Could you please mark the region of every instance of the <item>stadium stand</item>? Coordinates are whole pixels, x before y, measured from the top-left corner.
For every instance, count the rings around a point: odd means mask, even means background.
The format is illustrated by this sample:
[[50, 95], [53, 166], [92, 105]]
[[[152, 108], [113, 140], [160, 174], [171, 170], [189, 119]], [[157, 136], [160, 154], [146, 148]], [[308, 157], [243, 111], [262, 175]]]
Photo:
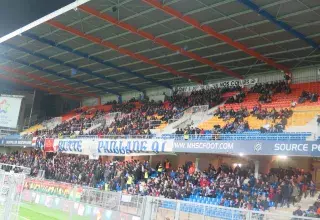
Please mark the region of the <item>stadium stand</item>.
[[[36, 176], [39, 170], [46, 170], [44, 175], [46, 179], [88, 186], [102, 189], [106, 191], [125, 191], [129, 194], [138, 195], [144, 195], [161, 196], [172, 199], [177, 199], [199, 203], [254, 210], [268, 210], [273, 207], [289, 206], [300, 201], [302, 198], [311, 197], [315, 197], [316, 188], [310, 173], [306, 173], [302, 170], [292, 169], [271, 169], [268, 174], [262, 174], [259, 178], [255, 178], [251, 172], [252, 167], [241, 167], [238, 165], [234, 167], [223, 165], [217, 168], [210, 165], [205, 171], [201, 172], [195, 170], [194, 164], [189, 162], [176, 169], [172, 168], [171, 163], [168, 159], [163, 163], [158, 162], [154, 168], [148, 161], [139, 161], [135, 160], [122, 162], [117, 160], [113, 161], [89, 160], [87, 156], [71, 155], [61, 154], [48, 156], [45, 158], [41, 151], [33, 151], [29, 153], [15, 153], [0, 156], [0, 163], [29, 167], [31, 168], [31, 175]], [[43, 189], [35, 184], [31, 181], [26, 188], [35, 190], [56, 192], [59, 196], [59, 190], [53, 190], [50, 185], [47, 189]], [[202, 213], [201, 207], [184, 205], [181, 210], [192, 213]], [[162, 203], [162, 208], [175, 209], [175, 203], [167, 201]], [[209, 216], [216, 217], [227, 216], [227, 213], [212, 212]], [[314, 207], [308, 211], [312, 214], [316, 213]], [[13, 171], [18, 172], [19, 167]]]
[[[59, 120], [55, 119], [56, 123], [45, 122], [21, 133], [28, 134], [33, 133], [34, 136], [58, 137], [67, 136], [75, 137], [85, 135], [95, 135], [99, 136], [112, 135], [151, 135], [154, 129], [163, 130], [170, 120], [178, 120], [192, 107], [191, 115], [197, 113], [197, 106], [207, 105], [212, 109], [221, 103], [227, 102], [213, 113], [213, 117], [198, 124], [196, 129], [191, 126], [186, 127], [181, 130], [174, 130], [175, 135], [161, 134], [163, 138], [180, 139], [231, 140], [305, 140], [313, 133], [300, 131], [290, 132], [283, 132], [291, 126], [303, 126], [315, 118], [319, 109], [317, 100], [311, 101], [312, 93], [316, 96], [319, 89], [318, 83], [298, 84], [287, 86], [284, 81], [271, 83], [257, 84], [250, 89], [237, 87], [218, 89], [204, 89], [187, 92], [183, 90], [176, 90], [172, 97], [167, 97], [164, 102], [157, 102], [146, 100], [138, 101], [134, 99], [120, 105], [115, 101], [100, 106], [84, 107], [76, 109], [61, 117], [61, 125]], [[270, 103], [259, 100], [259, 96], [263, 96], [266, 92], [270, 93]], [[299, 102], [302, 93], [306, 93], [307, 98], [303, 103]], [[293, 108], [292, 102], [297, 102]], [[52, 124], [56, 125], [49, 128]]]
[[[176, 219], [260, 219], [303, 219], [299, 217], [320, 217], [320, 204], [317, 189], [320, 185], [320, 124], [319, 41], [320, 1], [266, 0], [261, 1], [239, 0], [198, 0], [194, 1], [172, 0], [109, 1], [103, 0], [79, 0], [14, 32], [0, 38], [0, 79], [35, 89], [21, 96], [19, 107], [4, 100], [0, 104], [0, 132], [0, 166], [4, 171], [28, 174], [26, 183], [11, 191], [28, 191], [24, 199], [40, 205], [55, 206], [56, 210], [69, 210], [69, 219], [76, 219], [74, 213], [92, 219]], [[298, 217], [269, 217], [280, 210], [292, 213]], [[9, 123], [17, 110], [17, 125]], [[6, 210], [11, 205], [0, 198]], [[128, 213], [129, 209], [135, 209], [136, 213]], [[128, 205], [125, 212], [122, 204]], [[66, 203], [62, 207], [62, 196]]]
[[[244, 140], [262, 140], [302, 141], [311, 136], [312, 132], [285, 132], [286, 128], [293, 126], [304, 126], [317, 115], [319, 108], [312, 100], [311, 95], [303, 103], [299, 102], [302, 92], [306, 89], [312, 93], [317, 93], [317, 85], [291, 85], [288, 93], [288, 87], [269, 97], [271, 102], [267, 103], [259, 101], [260, 92], [256, 92], [256, 88], [265, 88], [269, 92], [271, 84], [260, 84], [253, 88], [232, 88], [231, 90], [207, 89], [192, 92], [178, 91], [171, 97], [167, 97], [164, 102], [157, 102], [146, 100], [138, 101], [134, 100], [121, 104], [114, 102], [99, 106], [78, 108], [61, 117], [62, 121], [51, 130], [38, 130], [32, 135], [50, 137], [109, 137], [116, 135], [132, 138], [145, 133], [145, 138], [155, 138], [181, 140], [223, 140], [227, 141]], [[0, 162], [15, 165], [30, 167], [32, 175], [37, 176], [40, 170], [45, 170], [44, 175], [45, 179], [89, 186], [109, 191], [124, 191], [130, 194], [160, 196], [171, 199], [178, 199], [195, 203], [247, 209], [258, 211], [264, 211], [293, 204], [308, 196], [315, 197], [315, 184], [310, 173], [306, 173], [302, 170], [289, 168], [272, 170], [255, 178], [252, 173], [253, 167], [234, 167], [223, 165], [217, 169], [211, 166], [203, 172], [196, 171], [194, 163], [187, 163], [176, 169], [172, 168], [168, 160], [153, 167], [149, 161], [111, 161], [91, 160], [86, 156], [62, 154], [52, 154], [45, 158], [39, 149], [30, 153], [14, 153], [10, 155], [2, 155]], [[189, 126], [183, 129], [177, 129], [174, 134], [163, 133], [159, 136], [152, 134], [151, 130], [167, 124], [169, 120], [181, 118], [191, 108], [191, 115], [197, 113], [197, 106], [208, 105], [213, 109], [217, 109], [209, 120], [201, 122], [197, 127]], [[183, 204], [181, 210], [185, 212], [199, 214], [204, 212], [203, 207]], [[230, 212], [208, 210], [206, 215], [218, 218], [230, 218]], [[317, 203], [307, 211], [303, 209], [304, 215], [316, 216]], [[166, 209], [176, 209], [175, 202], [165, 201], [160, 206]], [[94, 127], [94, 121], [99, 120], [99, 127]], [[302, 111], [307, 108], [314, 111], [306, 113]], [[282, 81], [275, 84], [284, 86]], [[292, 107], [292, 101], [298, 102]], [[276, 91], [278, 86], [271, 86]], [[30, 190], [36, 186], [29, 185]], [[243, 217], [239, 214], [239, 220]]]
[[[192, 106], [201, 105], [206, 104], [210, 106], [214, 106], [222, 102], [222, 95], [232, 91], [241, 89], [234, 87], [235, 88], [211, 89], [204, 89], [197, 91], [193, 91], [189, 94], [182, 91], [176, 91], [172, 97], [168, 97], [164, 102], [156, 102], [147, 100], [137, 101], [134, 99], [126, 103], [120, 104], [113, 102], [113, 104], [107, 104], [100, 106], [86, 107], [86, 106], [79, 109], [76, 109], [67, 114], [62, 116], [62, 124], [58, 125], [52, 129], [48, 129], [43, 126], [38, 128], [46, 128], [35, 132], [35, 136], [44, 134], [51, 135], [57, 135], [60, 133], [64, 135], [81, 135], [85, 134], [87, 129], [94, 125], [93, 121], [105, 117], [109, 117], [114, 113], [119, 113], [113, 119], [107, 127], [100, 128], [98, 127], [90, 131], [90, 135], [104, 135], [129, 134], [128, 128], [130, 128], [131, 135], [137, 135], [146, 134], [149, 129], [161, 129], [165, 127], [170, 119], [177, 119], [182, 116], [184, 111]], [[31, 129], [23, 132], [23, 134], [30, 132], [34, 132], [37, 127]], [[48, 124], [47, 122], [43, 124]]]
[[[251, 134], [257, 134], [258, 130], [266, 131], [265, 127], [269, 128], [273, 134], [278, 130], [281, 131], [293, 125], [298, 126], [304, 126], [318, 114], [318, 99], [310, 100], [313, 94], [316, 98], [319, 91], [319, 87], [318, 83], [299, 84], [291, 85], [290, 92], [286, 91], [288, 88], [282, 88], [280, 87], [286, 84], [279, 83], [274, 85], [268, 83], [264, 85], [258, 84], [249, 90], [246, 96], [240, 104], [236, 103], [232, 104], [226, 103], [223, 108], [219, 109], [212, 118], [199, 124], [197, 127], [206, 130], [211, 130], [216, 126], [223, 128], [230, 126], [234, 122], [230, 118], [230, 112], [232, 119], [240, 108], [242, 115], [247, 116], [244, 123], [247, 124], [247, 130], [250, 126]], [[255, 92], [262, 90], [262, 93], [271, 91], [272, 95], [269, 103], [259, 101], [260, 94]], [[308, 101], [303, 103], [299, 102], [299, 99], [305, 90], [308, 90]], [[293, 139], [299, 138], [295, 135], [301, 135], [298, 133], [284, 133], [283, 136], [292, 136]], [[311, 133], [301, 133], [304, 138]], [[274, 129], [280, 124], [282, 125], [282, 129]], [[291, 106], [292, 102], [298, 102], [293, 107]], [[308, 107], [308, 112], [304, 111]], [[259, 138], [263, 138], [261, 133]], [[220, 111], [225, 114], [221, 115]], [[272, 135], [277, 137], [277, 134]], [[287, 115], [286, 118], [282, 116]], [[243, 127], [240, 131], [245, 129]], [[278, 89], [278, 93], [274, 93], [277, 91]], [[236, 130], [234, 133], [238, 133]]]

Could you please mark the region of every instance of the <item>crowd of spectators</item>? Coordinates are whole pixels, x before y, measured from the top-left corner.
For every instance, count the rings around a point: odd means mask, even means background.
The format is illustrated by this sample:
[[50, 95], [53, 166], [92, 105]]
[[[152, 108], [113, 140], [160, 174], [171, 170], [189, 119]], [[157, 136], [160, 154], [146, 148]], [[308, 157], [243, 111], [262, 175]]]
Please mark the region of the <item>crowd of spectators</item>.
[[184, 129], [180, 129], [178, 128], [175, 132], [176, 135], [195, 135], [193, 136], [201, 135], [205, 135], [205, 131], [206, 130], [195, 127], [188, 126], [188, 127], [183, 130]]
[[293, 113], [291, 109], [285, 108], [278, 111], [273, 107], [269, 112], [266, 108], [262, 110], [261, 104], [254, 106], [250, 113], [246, 107], [241, 106], [239, 110], [235, 111], [232, 107], [228, 110], [225, 106], [222, 108], [218, 108], [214, 115], [228, 122], [226, 124], [222, 129], [219, 125], [215, 125], [212, 132], [215, 134], [220, 133], [241, 133], [249, 130], [251, 125], [244, 119], [250, 115], [257, 117], [257, 119], [262, 120], [266, 119], [272, 121], [273, 123], [272, 125], [268, 124], [261, 128], [261, 132], [264, 133], [268, 132], [273, 133], [278, 133], [283, 131], [287, 123], [287, 119], [291, 117]]
[[[151, 135], [151, 129], [157, 128], [162, 123], [167, 123], [172, 119], [179, 119], [187, 108], [194, 106], [208, 105], [212, 107], [223, 102], [223, 94], [227, 92], [237, 92], [238, 94], [227, 99], [226, 103], [242, 103], [247, 93], [239, 86], [236, 87], [210, 88], [195, 89], [191, 91], [187, 91], [183, 89], [174, 90], [172, 96], [165, 96], [164, 102], [160, 101], [149, 101], [148, 97], [142, 100], [133, 99], [125, 103], [118, 104], [115, 100], [107, 104], [112, 104], [112, 108], [110, 112], [120, 112], [120, 114], [114, 117], [114, 122], [106, 124], [104, 120], [101, 126], [84, 133], [87, 135]], [[270, 110], [261, 107], [261, 104], [257, 104], [250, 112], [245, 106], [235, 111], [232, 107], [228, 109], [224, 108], [218, 108], [214, 115], [228, 122], [222, 127], [215, 125], [211, 132], [215, 134], [226, 133], [242, 133], [247, 131], [251, 128], [246, 119], [249, 115], [257, 117], [258, 120], [265, 120], [270, 121], [260, 128], [261, 133], [277, 133], [282, 132], [287, 124], [288, 118], [292, 116], [292, 110], [287, 108], [277, 110], [274, 108]], [[78, 135], [83, 135], [85, 130], [91, 127], [93, 121], [106, 114], [105, 112], [79, 109], [77, 113], [81, 115], [80, 118], [74, 118], [61, 124], [50, 130], [46, 130], [35, 132], [34, 136], [44, 135], [47, 137], [55, 137], [68, 136], [75, 137]], [[287, 93], [291, 93], [290, 84], [286, 81], [280, 81], [268, 83], [257, 83], [247, 92], [262, 94], [259, 98], [260, 103], [271, 102], [273, 94], [282, 92]], [[298, 101], [299, 104], [309, 100], [313, 102], [318, 100], [318, 94], [314, 93], [313, 94], [303, 91]], [[192, 129], [188, 128], [183, 130], [177, 130], [177, 134], [200, 134], [206, 132], [196, 128]], [[292, 101], [291, 107], [295, 107], [297, 103]]]
[[[268, 210], [271, 205], [275, 207], [284, 206], [288, 207], [300, 201], [301, 197], [315, 196], [316, 189], [312, 179], [312, 174], [300, 170], [291, 168], [287, 169], [271, 169], [268, 174], [260, 174], [256, 179], [253, 174], [254, 167], [250, 163], [245, 168], [238, 165], [232, 167], [225, 164], [217, 168], [210, 164], [206, 170], [200, 171], [196, 169], [194, 163], [188, 162], [181, 166], [175, 169], [167, 159], [164, 163], [158, 162], [153, 168], [148, 161], [130, 160], [132, 161], [115, 161], [89, 160], [87, 156], [60, 154], [54, 154], [48, 155], [46, 159], [39, 152], [25, 153], [20, 153], [16, 152], [8, 155], [1, 155], [0, 162], [15, 165], [21, 165], [30, 167], [33, 171], [42, 169], [45, 170], [44, 177], [47, 179], [99, 188], [108, 191], [124, 191], [130, 194], [158, 196], [173, 199], [182, 199], [187, 200], [194, 197], [203, 198], [207, 197], [211, 198], [215, 198], [218, 205], [255, 210]], [[319, 203], [315, 203], [314, 208], [307, 211], [312, 212], [316, 207], [319, 208]]]
[[261, 103], [271, 103], [272, 101], [272, 96], [277, 93], [282, 93], [289, 94], [291, 93], [291, 89], [289, 83], [288, 85], [287, 81], [276, 81], [278, 82], [264, 83], [258, 83], [254, 85], [254, 86], [250, 88], [249, 93], [259, 93], [260, 95], [259, 99], [257, 100]]
[[[303, 218], [298, 218], [304, 216], [305, 217], [316, 218], [320, 218], [320, 195], [319, 193], [317, 201], [312, 204], [314, 205], [308, 206], [310, 207], [306, 210], [302, 210], [300, 205], [298, 205], [296, 210], [292, 213], [295, 216], [299, 216], [299, 217], [292, 219], [295, 220], [299, 220]], [[314, 190], [312, 189], [311, 188], [310, 192], [314, 193]], [[311, 196], [314, 196], [314, 194], [311, 194]]]
[[219, 104], [223, 101], [222, 95], [225, 93], [230, 92], [241, 92], [242, 88], [239, 86], [235, 86], [237, 87], [232, 87], [212, 88], [214, 87], [208, 88], [204, 88], [197, 90], [196, 89], [190, 92], [187, 92], [182, 89], [178, 89], [174, 91], [172, 96], [171, 97], [167, 97], [167, 100], [174, 106], [179, 109], [185, 109], [194, 106], [209, 105], [210, 108]]
[[243, 102], [246, 95], [245, 92], [241, 91], [240, 92], [240, 93], [234, 96], [229, 97], [226, 102], [226, 104], [241, 103]]
[[92, 110], [90, 109], [86, 111], [78, 110], [79, 117], [74, 117], [59, 124], [52, 129], [51, 130], [47, 129], [38, 130], [33, 133], [33, 136], [38, 137], [54, 137], [52, 138], [67, 136], [74, 137], [78, 135], [82, 135], [84, 130], [88, 129], [92, 126], [94, 121], [105, 115], [105, 112], [102, 110]]
[[102, 120], [102, 126], [88, 131], [84, 134], [84, 131], [91, 127], [94, 121], [108, 114], [105, 111], [89, 109], [89, 110], [78, 109], [74, 111], [79, 115], [58, 125], [54, 128], [50, 130], [46, 130], [36, 131], [32, 136], [59, 137], [67, 136], [74, 137], [81, 135], [151, 135], [150, 129], [153, 129], [157, 127], [163, 122], [168, 123], [170, 119], [179, 119], [187, 108], [194, 106], [208, 105], [211, 107], [216, 105], [222, 102], [222, 95], [227, 92], [241, 91], [241, 87], [237, 87], [223, 88], [204, 88], [187, 92], [181, 88], [174, 91], [172, 96], [165, 96], [164, 102], [151, 100], [151, 102], [147, 96], [142, 100], [132, 99], [124, 103], [117, 103], [115, 100], [107, 103], [112, 105], [110, 112], [112, 113], [117, 112], [121, 113], [114, 117], [114, 121], [110, 124], [106, 124], [106, 120]]
[[[17, 166], [18, 167], [14, 167], [14, 172], [20, 172], [23, 170], [18, 166], [31, 168], [31, 175], [36, 176], [38, 173], [38, 171], [45, 168], [45, 159], [42, 152], [37, 150], [38, 151], [32, 151], [28, 153], [26, 152], [20, 152], [16, 151], [9, 154], [0, 154], [0, 163]], [[1, 168], [7, 171], [10, 171], [11, 167], [9, 166], [2, 166]]]
[[318, 97], [319, 97], [318, 93], [311, 93], [306, 91], [302, 91], [302, 92], [298, 100], [298, 103], [301, 104], [307, 102], [305, 101], [316, 102], [318, 101]]

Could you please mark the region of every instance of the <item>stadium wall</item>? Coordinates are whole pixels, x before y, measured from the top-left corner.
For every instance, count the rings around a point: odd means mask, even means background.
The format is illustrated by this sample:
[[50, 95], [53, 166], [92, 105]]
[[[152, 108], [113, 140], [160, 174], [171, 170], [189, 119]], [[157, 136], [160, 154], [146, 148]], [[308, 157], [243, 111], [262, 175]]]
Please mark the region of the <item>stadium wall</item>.
[[[298, 68], [292, 71], [292, 83], [303, 83], [310, 82], [319, 81], [320, 77], [320, 66], [310, 67]], [[273, 72], [268, 72], [256, 74], [250, 74], [247, 79], [257, 78], [260, 83], [283, 80], [283, 73], [279, 71], [271, 71]], [[172, 95], [172, 91], [169, 89], [158, 88], [154, 88], [146, 91], [145, 95], [147, 95], [150, 100], [160, 100], [164, 98], [164, 94], [169, 96]], [[122, 94], [122, 101], [127, 101], [133, 98], [139, 99], [141, 93], [137, 92], [129, 92]], [[95, 98], [88, 98], [83, 100], [82, 106], [91, 106], [98, 105], [98, 100]], [[118, 100], [118, 97], [114, 95], [105, 95], [107, 96], [102, 96], [101, 100], [102, 104], [103, 104], [109, 101]], [[226, 81], [234, 79], [230, 78], [225, 78], [218, 81], [209, 81], [206, 83], [214, 83]], [[182, 84], [181, 86], [191, 86], [195, 84]]]

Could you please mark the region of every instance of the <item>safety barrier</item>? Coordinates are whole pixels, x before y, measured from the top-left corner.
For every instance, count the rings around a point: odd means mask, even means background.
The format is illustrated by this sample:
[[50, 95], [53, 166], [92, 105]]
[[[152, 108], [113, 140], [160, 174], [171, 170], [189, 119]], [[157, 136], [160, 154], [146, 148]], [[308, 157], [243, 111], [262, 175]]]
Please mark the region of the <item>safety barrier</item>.
[[193, 106], [187, 109], [184, 113], [185, 114], [193, 114], [203, 112], [203, 113], [208, 111], [209, 107], [209, 105], [202, 105], [200, 106]]
[[[79, 135], [75, 137], [78, 139], [84, 139], [88, 138], [93, 139], [101, 138], [110, 139], [160, 139], [189, 140], [306, 140], [306, 137], [313, 135], [311, 132], [294, 132], [272, 133], [261, 133], [257, 131], [255, 132], [247, 132], [239, 134], [232, 134], [234, 133], [226, 134], [198, 134], [190, 135], [170, 134], [154, 135], [156, 134], [146, 135], [89, 135]], [[63, 139], [76, 138], [69, 136], [64, 136], [59, 139], [65, 138]]]
[[35, 178], [28, 178], [25, 180], [24, 189], [26, 190], [38, 192], [45, 194], [54, 196], [77, 202], [88, 204], [95, 206], [104, 208], [110, 210], [115, 210], [124, 212], [136, 215], [141, 214], [142, 206], [144, 197], [139, 195], [126, 195], [119, 192], [115, 192], [100, 190], [96, 188], [74, 184], [56, 181], [48, 180], [42, 180]]
[[8, 164], [0, 163], [0, 168], [5, 171], [7, 172], [22, 173], [26, 175], [30, 175], [31, 171], [31, 168], [22, 166]]
[[139, 216], [125, 212], [120, 209], [120, 202], [115, 204], [117, 208], [115, 209], [111, 209], [108, 207], [102, 207], [91, 203], [87, 203], [84, 201], [74, 201], [66, 198], [62, 198], [54, 195], [50, 195], [38, 192], [28, 190], [24, 190], [22, 194], [22, 200], [31, 203], [44, 206], [51, 209], [55, 210], [59, 210], [66, 213], [66, 219], [70, 220], [77, 219], [109, 219], [119, 219], [136, 220], [140, 220]]
[[[70, 219], [73, 219], [74, 216], [81, 216], [95, 218], [109, 214], [113, 216], [126, 216], [126, 219], [154, 220], [173, 219], [171, 220], [186, 219], [200, 219], [213, 220], [217, 219], [240, 220], [287, 220], [291, 219], [308, 220], [314, 220], [317, 218], [291, 216], [291, 215], [273, 213], [271, 209], [265, 212], [226, 207], [222, 206], [177, 200], [168, 199], [156, 197], [133, 195], [127, 195], [120, 192], [112, 192], [100, 191], [96, 189], [88, 188], [82, 192], [79, 200], [51, 195], [37, 191], [24, 189], [22, 200], [41, 204], [54, 209], [59, 209], [69, 213]], [[108, 218], [111, 219], [121, 219], [119, 218]]]
[[314, 220], [318, 218], [292, 216], [289, 214], [280, 214], [274, 213], [270, 210], [264, 212], [260, 211], [255, 211], [228, 207], [213, 205], [190, 202], [178, 200], [171, 200], [162, 198], [154, 197], [147, 197], [145, 201], [144, 211], [142, 219], [154, 220], [167, 219], [172, 219], [176, 220], [181, 219], [197, 219], [214, 220], [218, 219], [239, 220], [289, 220], [293, 219], [298, 220]]

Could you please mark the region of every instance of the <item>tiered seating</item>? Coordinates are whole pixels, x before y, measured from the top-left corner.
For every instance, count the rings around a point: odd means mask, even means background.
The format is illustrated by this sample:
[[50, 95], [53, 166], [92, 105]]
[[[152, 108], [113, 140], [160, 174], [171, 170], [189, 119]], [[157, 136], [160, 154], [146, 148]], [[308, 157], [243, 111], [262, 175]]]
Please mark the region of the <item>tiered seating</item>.
[[[228, 219], [244, 219], [245, 217], [244, 215], [245, 213], [235, 209], [233, 210], [228, 209], [224, 209], [220, 207], [215, 207], [220, 205], [222, 200], [223, 194], [219, 194], [216, 198], [204, 197], [197, 195], [191, 195], [190, 198], [184, 198], [183, 200], [189, 202], [187, 203], [182, 202], [180, 205], [180, 211], [189, 213], [200, 214], [211, 217], [215, 218]], [[167, 209], [175, 210], [177, 205], [176, 201], [163, 201], [161, 205], [162, 208]], [[232, 201], [226, 200], [225, 201], [222, 206], [228, 207], [232, 207]], [[271, 201], [269, 203], [269, 207], [275, 207], [275, 203]], [[268, 196], [265, 192], [264, 195]]]
[[[228, 121], [224, 121], [223, 119], [219, 119], [218, 116], [214, 116], [208, 120], [198, 125], [199, 128], [202, 129], [206, 130], [210, 130], [212, 129], [214, 125], [220, 125], [221, 127], [225, 126]], [[266, 124], [268, 120], [259, 120], [255, 117], [251, 115], [244, 119], [249, 122], [250, 128], [251, 129], [259, 129], [264, 125]], [[277, 119], [276, 122], [278, 121]]]
[[[148, 128], [156, 129], [162, 129], [167, 125], [167, 121], [163, 121], [163, 115], [159, 115], [156, 113], [152, 114], [152, 113], [164, 108], [164, 105], [155, 107], [156, 108], [150, 107], [153, 105], [148, 102], [133, 101], [123, 105], [111, 105], [113, 104], [95, 106], [91, 107], [86, 106], [74, 110], [62, 116], [62, 122], [55, 127], [49, 130], [42, 126], [37, 126], [23, 132], [23, 134], [28, 133], [28, 134], [43, 130], [38, 135], [56, 136], [57, 135], [80, 135], [84, 134], [99, 135], [105, 135], [109, 134], [116, 135], [123, 135], [124, 130], [128, 131], [136, 130], [137, 123], [130, 123], [131, 119], [130, 118], [131, 113], [135, 113], [133, 118], [143, 120], [140, 124], [140, 133], [133, 132], [133, 134], [145, 134]], [[108, 124], [101, 128], [103, 117], [115, 112], [119, 112], [120, 115], [112, 117], [111, 121], [106, 117], [104, 118]], [[114, 122], [122, 120], [121, 113], [126, 120], [125, 126], [116, 126]], [[132, 124], [132, 128], [128, 128], [128, 124]], [[146, 105], [150, 105], [149, 107], [143, 108]], [[98, 119], [100, 126], [96, 122]], [[145, 122], [145, 116], [147, 120]], [[83, 133], [85, 131], [88, 133]]]
[[62, 116], [62, 121], [66, 121], [74, 117], [79, 114], [81, 113], [79, 112], [84, 112], [88, 110], [90, 108], [87, 106], [83, 106], [83, 107], [75, 109], [68, 113]]
[[[300, 107], [296, 107], [293, 111], [292, 117], [288, 119], [287, 127], [294, 126], [303, 126], [305, 125], [313, 119], [319, 114], [320, 114], [320, 106], [302, 106]], [[228, 121], [223, 121], [223, 119], [219, 119], [218, 116], [214, 116], [208, 120], [198, 125], [200, 129], [208, 130], [212, 129], [214, 125], [220, 125], [222, 128], [227, 122]], [[250, 129], [259, 129], [268, 122], [271, 123], [271, 120], [259, 120], [255, 117], [250, 115], [250, 116], [244, 119], [248, 121], [248, 122], [250, 126]], [[280, 121], [277, 118], [276, 122]]]
[[35, 131], [44, 129], [44, 127], [40, 124], [36, 124], [38, 125], [35, 125], [31, 127], [30, 127], [22, 132], [21, 134], [26, 134], [35, 132]]
[[288, 126], [303, 126], [305, 125], [318, 115], [320, 112], [320, 106], [306, 106], [308, 105], [304, 106], [298, 107], [294, 109], [293, 114], [290, 120], [288, 120]]
[[[271, 103], [261, 104], [262, 108], [266, 108], [269, 110], [272, 108], [276, 108], [276, 110], [280, 110], [282, 108], [290, 108], [292, 100], [297, 101], [301, 94], [303, 90], [313, 93], [319, 93], [320, 87], [319, 83], [307, 83], [297, 84], [291, 85], [292, 92], [290, 94], [280, 93], [273, 95]], [[320, 100], [317, 102], [312, 102], [306, 101], [305, 103], [299, 104], [293, 110], [293, 114], [290, 119], [288, 119], [287, 127], [290, 126], [304, 126], [316, 116], [320, 113]], [[246, 107], [250, 112], [258, 103], [258, 99], [261, 94], [255, 93], [248, 93], [242, 103], [225, 104], [226, 109], [230, 109], [232, 108], [236, 111], [242, 107]], [[221, 119], [219, 119], [218, 116], [215, 116], [197, 126], [201, 129], [208, 130], [212, 129], [214, 125], [220, 125], [222, 128], [228, 122]], [[271, 121], [263, 120], [259, 120], [255, 117], [250, 115], [244, 119], [249, 122], [250, 129], [259, 129], [267, 123], [271, 123]], [[279, 121], [278, 119], [272, 123], [276, 123]]]
[[157, 114], [153, 114], [155, 115], [149, 116], [146, 118], [149, 120], [151, 120], [151, 118], [156, 118], [157, 121], [158, 119], [160, 123], [154, 128], [161, 130], [159, 131], [161, 131], [169, 124], [165, 121], [164, 121], [160, 119], [164, 116], [160, 116]]
[[[96, 111], [102, 111], [106, 114], [113, 111], [129, 114], [132, 112], [140, 112], [134, 116], [141, 116], [143, 119], [139, 129], [155, 128], [161, 131], [166, 127], [169, 119], [178, 112], [173, 113], [173, 109], [178, 109], [179, 114], [196, 103], [199, 105], [208, 104], [212, 106], [219, 103], [222, 99], [221, 97], [227, 98], [233, 95], [238, 94], [240, 90], [225, 91], [223, 92], [218, 89], [203, 90], [194, 94], [177, 94], [169, 100], [165, 101], [161, 106], [152, 106], [151, 102], [146, 101], [144, 102], [136, 101], [128, 102], [135, 104], [134, 108], [129, 110], [118, 105], [114, 110], [112, 104], [91, 107], [85, 106], [79, 109], [76, 109], [62, 116], [62, 123], [74, 119], [79, 120], [84, 117], [90, 122]], [[318, 83], [304, 83], [302, 84], [291, 85], [292, 92], [290, 94], [280, 93], [272, 95], [272, 102], [267, 104], [261, 104], [262, 109], [269, 109], [275, 107], [278, 112], [281, 108], [289, 108], [292, 100], [297, 101], [303, 90], [310, 92], [319, 92], [320, 87]], [[287, 120], [287, 126], [304, 126], [320, 112], [320, 107], [319, 102], [311, 103], [307, 100], [304, 104], [299, 104], [294, 109], [292, 117]], [[260, 94], [256, 93], [248, 93], [244, 98], [243, 103], [225, 104], [226, 109], [233, 108], [235, 112], [242, 107], [246, 107], [248, 111], [252, 111], [253, 107], [257, 105]], [[98, 129], [92, 128], [93, 132], [89, 134], [97, 135], [98, 133], [107, 134], [113, 130], [112, 135], [118, 135], [125, 130], [126, 135], [128, 129], [135, 128], [136, 124], [132, 123], [128, 126], [133, 118], [129, 118], [129, 122], [127, 121], [120, 126], [115, 128], [114, 123], [107, 133]], [[272, 121], [269, 119], [259, 120], [254, 116], [250, 115], [243, 119], [248, 122], [251, 131], [258, 130], [266, 124], [276, 124], [281, 120]], [[229, 122], [231, 122], [235, 119], [225, 120], [219, 118], [215, 116], [197, 126], [198, 128], [211, 131], [215, 124], [224, 127]], [[219, 137], [227, 141], [231, 135], [240, 140], [247, 139], [248, 134], [222, 135]], [[36, 125], [22, 133], [29, 133], [44, 129], [42, 125]], [[151, 114], [154, 112], [159, 112], [159, 108], [169, 110], [163, 113], [167, 117], [163, 120], [163, 115]], [[305, 139], [305, 135], [300, 133], [292, 136], [293, 139]], [[286, 134], [272, 134], [278, 138], [287, 139]], [[261, 138], [262, 134], [259, 133], [252, 135], [252, 139]], [[146, 123], [153, 126], [144, 126]], [[211, 97], [218, 93], [214, 99]], [[145, 116], [149, 115], [146, 122]], [[151, 124], [153, 120], [156, 124]], [[122, 129], [124, 125], [127, 129]], [[210, 131], [207, 135], [211, 136]], [[140, 111], [142, 108], [144, 112]], [[151, 105], [146, 107], [147, 104]]]
[[[301, 94], [303, 90], [313, 93], [320, 93], [320, 83], [316, 82], [312, 82], [314, 83], [306, 83], [294, 84], [290, 86], [292, 91], [290, 94], [281, 93], [275, 94], [272, 97], [272, 102], [270, 103], [262, 104], [262, 108], [286, 108], [290, 107], [291, 101], [293, 100], [297, 101]], [[258, 99], [260, 95], [261, 94], [253, 93], [248, 93], [244, 99], [244, 102], [243, 102], [239, 104], [226, 104], [227, 109], [233, 107], [234, 110], [237, 110], [242, 106], [246, 107], [251, 110], [254, 106], [258, 104]], [[299, 106], [315, 106], [319, 105], [320, 101], [320, 100], [317, 102], [312, 102], [314, 103], [307, 102], [300, 104], [297, 105]]]

